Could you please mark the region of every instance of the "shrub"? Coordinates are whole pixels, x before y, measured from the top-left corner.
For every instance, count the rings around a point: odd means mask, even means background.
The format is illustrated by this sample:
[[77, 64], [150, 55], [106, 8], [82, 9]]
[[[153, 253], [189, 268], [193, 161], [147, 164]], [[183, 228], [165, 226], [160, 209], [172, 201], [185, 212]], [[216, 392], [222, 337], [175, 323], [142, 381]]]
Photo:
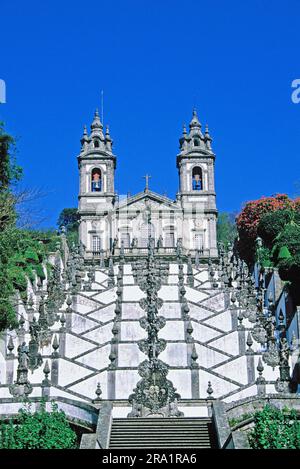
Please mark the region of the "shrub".
[[271, 248], [273, 245], [275, 239], [285, 226], [293, 220], [294, 216], [294, 212], [291, 210], [276, 210], [278, 211], [268, 213], [262, 216], [259, 222], [257, 232], [264, 242], [265, 246]]
[[258, 227], [261, 219], [266, 214], [280, 210], [294, 210], [295, 206], [294, 202], [285, 194], [279, 194], [272, 197], [263, 197], [257, 200], [248, 202], [236, 219], [239, 238], [238, 245], [237, 245], [240, 256], [249, 264], [253, 263], [255, 252], [255, 241], [258, 235]]
[[285, 408], [282, 410], [267, 404], [262, 411], [259, 411], [254, 414], [254, 428], [249, 435], [249, 440], [251, 448], [256, 449], [300, 449], [300, 424], [297, 419], [297, 415], [296, 411]]
[[39, 265], [35, 265], [34, 267], [38, 276], [41, 280], [45, 280], [46, 277], [45, 274], [44, 270], [41, 264], [37, 264]]
[[277, 236], [276, 243], [274, 247], [274, 251], [273, 253], [274, 259], [278, 259], [279, 252], [282, 247], [286, 247], [291, 255], [293, 256], [300, 253], [300, 226], [293, 222], [287, 225], [286, 225], [282, 232]]
[[52, 402], [52, 411], [47, 413], [45, 402], [42, 402], [39, 410], [33, 413], [31, 412], [29, 403], [25, 408], [19, 410], [16, 422], [2, 423], [0, 430], [0, 449], [73, 449], [77, 447], [77, 439], [76, 434], [71, 428], [63, 411], [59, 410], [56, 403]]
[[26, 250], [24, 255], [26, 259], [26, 261], [33, 263], [38, 263], [39, 261], [39, 257], [37, 253], [32, 249], [28, 248]]

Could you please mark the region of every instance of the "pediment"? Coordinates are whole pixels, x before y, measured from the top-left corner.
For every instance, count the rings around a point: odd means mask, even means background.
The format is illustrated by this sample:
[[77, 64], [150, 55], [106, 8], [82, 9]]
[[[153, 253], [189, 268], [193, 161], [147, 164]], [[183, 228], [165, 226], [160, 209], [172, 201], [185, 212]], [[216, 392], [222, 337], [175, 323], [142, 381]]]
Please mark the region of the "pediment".
[[147, 209], [147, 207], [153, 210], [168, 210], [173, 209], [175, 210], [180, 208], [177, 202], [175, 202], [171, 199], [151, 191], [146, 192], [142, 192], [121, 201], [118, 206], [119, 210], [125, 209], [123, 210], [143, 211]]

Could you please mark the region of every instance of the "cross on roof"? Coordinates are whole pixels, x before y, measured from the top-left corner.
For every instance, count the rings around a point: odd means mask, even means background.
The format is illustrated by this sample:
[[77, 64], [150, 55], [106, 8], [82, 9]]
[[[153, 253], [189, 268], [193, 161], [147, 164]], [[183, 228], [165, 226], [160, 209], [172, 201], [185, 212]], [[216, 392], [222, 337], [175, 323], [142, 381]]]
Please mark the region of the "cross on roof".
[[149, 180], [151, 177], [152, 176], [147, 174], [144, 176], [142, 177], [145, 178], [145, 191], [148, 191], [149, 187]]

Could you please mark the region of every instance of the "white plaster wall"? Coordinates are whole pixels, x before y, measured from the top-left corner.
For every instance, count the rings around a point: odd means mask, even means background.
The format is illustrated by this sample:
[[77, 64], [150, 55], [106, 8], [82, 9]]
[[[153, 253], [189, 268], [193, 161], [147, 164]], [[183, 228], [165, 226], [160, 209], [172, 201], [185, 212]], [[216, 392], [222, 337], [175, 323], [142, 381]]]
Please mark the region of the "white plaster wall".
[[198, 354], [198, 362], [200, 366], [207, 368], [209, 368], [222, 362], [223, 362], [229, 358], [227, 356], [213, 350], [202, 345], [196, 343], [195, 345], [197, 354]]
[[191, 321], [192, 322], [193, 332], [192, 336], [193, 335], [194, 339], [199, 341], [205, 343], [214, 338], [220, 336], [220, 333], [204, 325]]
[[239, 382], [243, 385], [246, 385], [248, 383], [247, 370], [247, 361], [246, 356], [242, 356], [225, 364], [218, 367], [214, 369], [214, 371], [231, 379]]
[[164, 301], [178, 301], [178, 287], [176, 286], [163, 285], [160, 290], [159, 289], [158, 296]]
[[120, 343], [118, 347], [118, 366], [121, 367], [137, 367], [142, 361], [146, 359], [146, 355], [141, 352], [138, 347], [136, 343], [128, 344]]
[[167, 376], [167, 379], [171, 380], [174, 386], [177, 390], [177, 391], [183, 399], [187, 398], [191, 398], [191, 372], [189, 369], [181, 370], [177, 370], [179, 369], [175, 370], [170, 370]]
[[58, 382], [60, 386], [64, 386], [69, 384], [90, 374], [91, 374], [91, 370], [86, 369], [72, 362], [67, 361], [62, 358], [59, 361], [58, 378]]
[[187, 300], [192, 302], [197, 303], [207, 298], [207, 294], [193, 289], [187, 286], [185, 286], [186, 290], [186, 294], [185, 296]]
[[99, 382], [102, 391], [101, 398], [106, 400], [108, 396], [107, 393], [107, 372], [103, 372], [91, 377], [86, 380], [75, 385], [70, 387], [70, 390], [82, 395], [90, 399], [95, 399], [96, 397], [95, 391]]
[[128, 399], [129, 396], [133, 391], [137, 383], [141, 378], [138, 374], [137, 370], [116, 370], [116, 399]]
[[184, 325], [183, 321], [167, 321], [165, 327], [162, 328], [159, 332], [159, 337], [163, 338], [167, 340], [177, 340], [184, 341], [185, 338], [184, 333]]
[[159, 358], [171, 366], [186, 366], [188, 365], [187, 360], [187, 344], [183, 343], [168, 343], [166, 349], [160, 354]]
[[132, 303], [122, 303], [122, 319], [139, 319], [144, 316], [146, 314], [144, 310], [140, 307], [138, 303], [130, 302]]
[[205, 324], [213, 326], [226, 332], [230, 331], [232, 328], [232, 324], [231, 315], [229, 309], [225, 312], [217, 315], [209, 319], [205, 320]]
[[139, 322], [135, 321], [122, 321], [121, 324], [121, 340], [124, 341], [136, 341], [146, 337], [147, 334], [145, 330], [140, 326]]
[[233, 394], [232, 396], [227, 396], [229, 397], [224, 398], [224, 402], [231, 402], [251, 396], [255, 396], [257, 393], [257, 386], [255, 385], [251, 385], [253, 386], [248, 387], [245, 389]]
[[159, 311], [159, 314], [166, 318], [170, 319], [174, 318], [179, 319], [181, 318], [181, 308], [179, 303], [171, 302], [173, 303], [167, 303], [165, 302], [162, 307]]
[[189, 312], [190, 317], [195, 319], [199, 321], [201, 321], [213, 315], [214, 313], [205, 309], [200, 306], [195, 305], [191, 303], [188, 303], [188, 305], [190, 309], [190, 314]]
[[98, 323], [84, 316], [81, 316], [73, 312], [72, 317], [72, 331], [78, 334], [80, 334], [98, 325]]
[[67, 358], [71, 358], [74, 357], [91, 349], [95, 346], [94, 345], [80, 338], [75, 336], [68, 333], [66, 335], [66, 344], [65, 353]]
[[200, 397], [205, 399], [208, 395], [207, 394], [208, 381], [210, 381], [212, 386], [213, 392], [213, 397], [216, 398], [220, 397], [238, 388], [237, 386], [208, 372], [207, 371], [199, 370], [200, 392]]
[[145, 296], [144, 292], [142, 292], [138, 286], [134, 285], [132, 286], [125, 286], [123, 290], [123, 300], [126, 301], [138, 302], [141, 298]]
[[93, 318], [103, 323], [105, 323], [114, 319], [115, 315], [115, 303], [113, 303], [105, 307], [101, 307], [96, 311], [90, 314], [89, 315], [90, 318]]
[[111, 341], [113, 335], [112, 332], [113, 323], [110, 323], [103, 326], [100, 326], [96, 329], [85, 334], [84, 333], [84, 337], [88, 338], [94, 341], [98, 344], [103, 344], [107, 342]]
[[212, 341], [210, 345], [215, 347], [228, 353], [232, 355], [238, 355], [239, 353], [238, 335], [237, 331], [235, 331], [225, 336], [224, 336]]
[[88, 366], [95, 368], [97, 370], [102, 369], [108, 366], [110, 362], [109, 357], [109, 356], [111, 349], [110, 345], [108, 344], [89, 353], [88, 353], [77, 359], [77, 362], [81, 363]]
[[221, 293], [215, 296], [204, 301], [202, 302], [203, 306], [206, 306], [212, 309], [217, 312], [224, 310], [225, 306], [224, 301], [224, 295], [225, 294]]

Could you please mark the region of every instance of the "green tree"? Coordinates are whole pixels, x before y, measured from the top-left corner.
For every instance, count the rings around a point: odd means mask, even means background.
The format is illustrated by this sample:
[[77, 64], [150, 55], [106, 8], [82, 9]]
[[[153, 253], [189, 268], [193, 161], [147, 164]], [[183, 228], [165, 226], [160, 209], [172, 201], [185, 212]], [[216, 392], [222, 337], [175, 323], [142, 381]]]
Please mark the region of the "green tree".
[[219, 243], [223, 243], [225, 247], [234, 243], [235, 239], [237, 235], [237, 231], [234, 219], [234, 214], [223, 212], [218, 215], [217, 226], [217, 240]]
[[52, 412], [46, 411], [46, 403], [42, 402], [39, 410], [31, 413], [31, 405], [28, 404], [23, 408], [19, 410], [18, 415], [14, 423], [11, 419], [8, 423], [2, 423], [0, 430], [0, 449], [73, 449], [78, 447], [76, 433], [72, 430], [64, 412], [58, 409], [57, 403], [52, 402]]
[[254, 428], [249, 435], [249, 440], [251, 448], [256, 449], [300, 449], [300, 424], [298, 420], [296, 411], [285, 408], [282, 410], [267, 404], [262, 411], [259, 411], [254, 414]]
[[3, 122], [0, 122], [0, 192], [8, 191], [12, 185], [19, 181], [22, 175], [22, 169], [16, 164], [15, 153], [15, 141], [13, 137], [6, 133]]
[[41, 242], [42, 238], [41, 233], [35, 233], [17, 228], [16, 197], [13, 191], [15, 185], [21, 177], [22, 171], [20, 167], [16, 165], [15, 154], [15, 143], [13, 138], [6, 133], [2, 124], [0, 124], [0, 283], [1, 287], [0, 296], [0, 330], [8, 328], [13, 328], [17, 325], [17, 320], [15, 312], [15, 293], [18, 289], [24, 300], [26, 299], [27, 283], [27, 278], [33, 280], [35, 277], [35, 273], [41, 278], [45, 275], [41, 264], [46, 257], [47, 249], [45, 242]]
[[268, 213], [263, 216], [260, 220], [257, 231], [258, 235], [262, 238], [265, 246], [271, 249], [273, 246], [276, 238], [281, 232], [285, 227], [288, 224], [295, 218], [299, 219], [299, 214], [292, 210], [276, 210], [278, 211]]
[[58, 219], [57, 224], [60, 229], [64, 226], [66, 229], [67, 233], [73, 231], [77, 231], [78, 229], [78, 224], [79, 216], [77, 208], [64, 208], [61, 212]]

